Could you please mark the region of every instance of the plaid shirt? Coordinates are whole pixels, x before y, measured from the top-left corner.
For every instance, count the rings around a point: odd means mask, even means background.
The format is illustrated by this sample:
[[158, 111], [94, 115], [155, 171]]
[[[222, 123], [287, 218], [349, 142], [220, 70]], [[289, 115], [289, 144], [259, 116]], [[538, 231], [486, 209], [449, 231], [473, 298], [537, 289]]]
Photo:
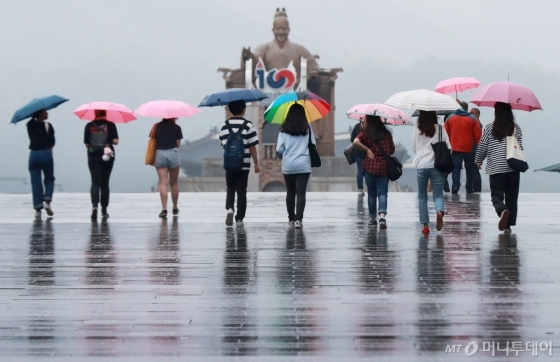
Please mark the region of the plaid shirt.
[[[371, 174], [380, 175], [387, 175], [387, 166], [383, 155], [375, 143], [369, 139], [365, 130], [356, 137], [363, 145], [372, 151], [375, 157], [374, 159], [370, 159], [367, 155], [365, 155], [362, 166], [363, 170]], [[380, 141], [380, 144], [388, 155], [394, 154], [395, 150], [395, 146], [390, 132], [385, 139]]]

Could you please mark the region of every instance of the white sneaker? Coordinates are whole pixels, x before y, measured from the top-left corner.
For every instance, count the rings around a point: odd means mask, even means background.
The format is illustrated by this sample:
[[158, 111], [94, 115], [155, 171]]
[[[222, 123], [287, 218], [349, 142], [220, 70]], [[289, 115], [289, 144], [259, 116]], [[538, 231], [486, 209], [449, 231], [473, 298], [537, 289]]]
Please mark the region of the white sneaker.
[[297, 220], [294, 223], [294, 227], [297, 228], [301, 228], [303, 227], [302, 222], [303, 221]]
[[289, 227], [294, 227], [295, 226], [295, 222], [293, 221], [289, 221]]
[[364, 192], [363, 189], [358, 189], [358, 196], [364, 196]]
[[53, 216], [54, 214], [50, 206], [50, 203], [45, 202], [44, 204], [44, 208], [48, 216]]
[[234, 209], [229, 209], [227, 212], [226, 221], [226, 225], [229, 226], [233, 226]]
[[42, 215], [41, 211], [40, 210], [36, 210], [35, 213], [35, 218], [40, 219], [41, 219]]
[[243, 227], [244, 225], [243, 221], [236, 221], [236, 227]]

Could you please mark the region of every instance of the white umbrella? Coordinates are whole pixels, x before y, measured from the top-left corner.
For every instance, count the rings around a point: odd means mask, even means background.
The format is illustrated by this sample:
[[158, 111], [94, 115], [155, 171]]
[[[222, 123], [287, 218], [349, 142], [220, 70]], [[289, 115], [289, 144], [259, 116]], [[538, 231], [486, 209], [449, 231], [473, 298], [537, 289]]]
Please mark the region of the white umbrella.
[[447, 95], [424, 89], [407, 91], [396, 93], [384, 102], [385, 104], [396, 107], [401, 108], [415, 109], [427, 111], [454, 110], [459, 109], [460, 106], [455, 99]]

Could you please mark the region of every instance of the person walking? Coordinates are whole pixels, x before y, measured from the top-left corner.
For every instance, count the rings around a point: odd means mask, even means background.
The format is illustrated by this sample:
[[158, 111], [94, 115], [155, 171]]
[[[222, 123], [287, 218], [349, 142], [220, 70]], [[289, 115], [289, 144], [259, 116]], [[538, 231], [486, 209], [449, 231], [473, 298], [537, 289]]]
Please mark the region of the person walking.
[[[480, 193], [482, 188], [482, 183], [480, 171], [476, 163], [473, 168], [474, 172], [473, 176], [472, 187], [473, 192]], [[480, 126], [481, 130], [483, 129], [483, 125], [480, 121], [480, 110], [477, 108], [471, 108], [470, 113], [475, 116]], [[471, 152], [472, 156], [473, 164], [477, 152], [478, 144], [475, 144]]]
[[443, 191], [446, 174], [434, 167], [435, 155], [432, 145], [439, 141], [440, 131], [441, 133], [441, 140], [447, 143], [448, 148], [452, 148], [447, 134], [444, 127], [438, 125], [437, 115], [435, 111], [424, 111], [420, 110], [416, 128], [412, 131], [412, 147], [415, 154], [412, 164], [417, 170], [419, 219], [423, 227], [422, 234], [429, 234], [428, 193], [428, 182], [431, 182], [436, 213], [436, 230], [440, 231], [443, 227], [444, 207]]
[[[355, 139], [353, 143], [357, 148], [365, 152], [365, 157], [362, 165], [368, 191], [368, 205], [370, 216], [370, 221], [368, 225], [377, 226], [377, 222], [376, 218], [379, 214], [379, 228], [386, 229], [387, 200], [388, 186], [389, 181], [386, 162], [379, 147], [382, 147], [386, 154], [391, 155], [395, 152], [395, 147], [392, 136], [391, 131], [384, 125], [379, 116], [366, 115], [364, 122], [364, 128]], [[377, 209], [377, 200], [379, 200], [379, 209]]]
[[[50, 123], [45, 121], [48, 119], [48, 112], [44, 109], [34, 113], [31, 120], [27, 124], [27, 130], [30, 141], [29, 149], [31, 150], [29, 158], [28, 167], [30, 174], [32, 190], [33, 204], [35, 211], [35, 217], [41, 218], [43, 207], [49, 217], [54, 215], [51, 205], [54, 189], [54, 166], [52, 150], [55, 144], [55, 133], [54, 129]], [[43, 180], [40, 179], [43, 174]]]
[[307, 186], [311, 172], [311, 163], [309, 149], [309, 142], [316, 143], [312, 129], [309, 127], [304, 107], [298, 104], [295, 104], [291, 106], [283, 123], [277, 141], [276, 152], [282, 156], [282, 171], [287, 189], [286, 200], [286, 204], [288, 215], [289, 225], [298, 228], [303, 228], [302, 222], [306, 201], [306, 192]]
[[162, 210], [159, 215], [160, 218], [166, 218], [168, 213], [167, 209], [168, 197], [168, 187], [171, 187], [171, 195], [173, 206], [172, 212], [174, 217], [177, 217], [179, 213], [178, 204], [179, 190], [178, 183], [178, 179], [181, 163], [178, 149], [183, 138], [181, 127], [175, 123], [177, 118], [165, 118], [156, 124], [150, 133], [150, 138], [155, 130], [156, 150], [154, 166], [157, 172], [159, 181], [159, 190], [162, 206]]
[[[355, 146], [353, 151], [356, 162], [357, 168], [357, 175], [356, 175], [358, 194], [360, 196], [364, 196], [363, 187], [363, 181], [364, 177], [363, 170], [362, 166], [365, 154], [364, 151], [357, 149]], [[351, 143], [353, 143], [358, 134], [363, 130], [363, 124], [360, 120], [354, 127], [351, 133]]]
[[496, 102], [494, 106], [495, 112], [495, 117], [494, 121], [486, 126], [476, 154], [475, 162], [481, 170], [483, 160], [487, 159], [485, 172], [489, 175], [491, 195], [491, 199], [496, 212], [500, 219], [498, 225], [498, 229], [507, 233], [511, 233], [511, 227], [516, 225], [518, 206], [518, 199], [520, 180], [520, 172], [512, 170], [507, 161], [507, 137], [515, 135], [522, 150], [522, 130], [516, 122], [511, 107], [508, 103]]
[[479, 123], [473, 115], [467, 112], [468, 106], [466, 102], [459, 101], [461, 108], [452, 113], [444, 124], [444, 126], [449, 137], [451, 145], [453, 149], [452, 158], [455, 167], [452, 174], [452, 184], [451, 193], [457, 194], [461, 185], [460, 181], [462, 165], [465, 164], [466, 178], [466, 193], [473, 193], [472, 186], [474, 171], [474, 163], [472, 150], [474, 146], [479, 143], [482, 132]]
[[115, 158], [114, 145], [117, 145], [119, 141], [117, 129], [114, 123], [106, 120], [106, 110], [94, 110], [95, 119], [86, 124], [84, 132], [84, 143], [87, 149], [88, 161], [88, 167], [90, 172], [92, 184], [90, 190], [92, 208], [91, 219], [97, 219], [98, 215], [98, 205], [101, 201], [102, 212], [101, 210], [102, 218], [106, 219], [109, 217], [108, 210], [110, 190], [109, 187], [109, 181]]
[[244, 148], [244, 158], [242, 168], [237, 171], [226, 171], [226, 183], [227, 187], [226, 204], [226, 226], [233, 226], [235, 196], [237, 193], [237, 213], [235, 216], [236, 226], [242, 228], [247, 206], [247, 191], [248, 179], [251, 163], [251, 157], [253, 160], [255, 173], [259, 173], [260, 170], [258, 162], [256, 146], [259, 142], [254, 125], [243, 117], [246, 109], [246, 104], [244, 100], [233, 101], [228, 103], [228, 109], [233, 116], [222, 126], [219, 136], [222, 146], [225, 148], [230, 134], [241, 132], [241, 136]]

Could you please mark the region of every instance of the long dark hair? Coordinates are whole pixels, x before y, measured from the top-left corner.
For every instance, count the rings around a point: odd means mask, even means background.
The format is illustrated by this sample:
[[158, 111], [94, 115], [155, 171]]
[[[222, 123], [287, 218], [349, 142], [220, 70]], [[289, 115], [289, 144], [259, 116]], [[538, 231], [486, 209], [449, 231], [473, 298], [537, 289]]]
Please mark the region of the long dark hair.
[[366, 115], [365, 118], [366, 122], [365, 129], [367, 135], [370, 140], [374, 142], [384, 140], [387, 136], [391, 134], [391, 132], [384, 124], [379, 116], [370, 115]]
[[420, 135], [424, 135], [429, 138], [433, 137], [435, 135], [436, 127], [437, 123], [438, 125], [437, 115], [435, 111], [426, 111], [420, 110], [417, 123], [417, 126], [420, 131]]
[[301, 105], [296, 103], [291, 106], [285, 119], [281, 126], [281, 131], [288, 134], [297, 136], [298, 135], [307, 135], [309, 127], [304, 107]]
[[500, 102], [496, 102], [494, 106], [495, 110], [495, 118], [493, 122], [492, 133], [493, 137], [499, 140], [502, 140], [508, 136], [513, 135], [514, 129], [515, 119], [512, 110], [511, 105], [507, 103]]

